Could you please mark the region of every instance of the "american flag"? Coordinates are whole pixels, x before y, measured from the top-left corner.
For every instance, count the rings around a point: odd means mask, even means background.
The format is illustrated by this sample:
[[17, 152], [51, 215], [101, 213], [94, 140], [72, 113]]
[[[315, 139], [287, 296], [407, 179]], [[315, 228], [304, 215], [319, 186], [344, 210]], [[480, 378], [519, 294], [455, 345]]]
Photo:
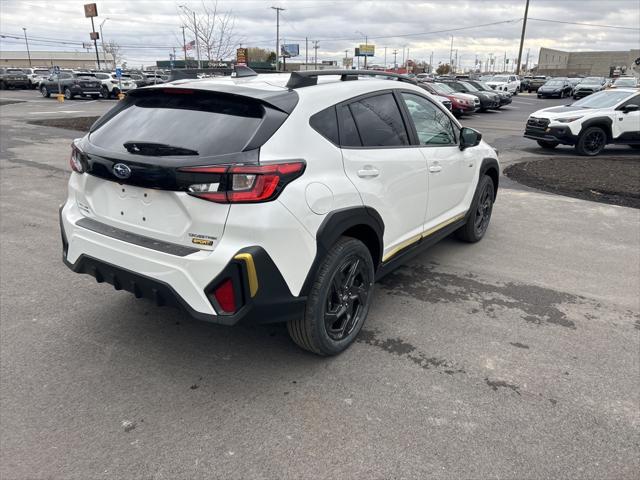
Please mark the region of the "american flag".
[[190, 50], [194, 48], [195, 46], [195, 40], [192, 40], [192, 41], [186, 44], [185, 47], [186, 50]]

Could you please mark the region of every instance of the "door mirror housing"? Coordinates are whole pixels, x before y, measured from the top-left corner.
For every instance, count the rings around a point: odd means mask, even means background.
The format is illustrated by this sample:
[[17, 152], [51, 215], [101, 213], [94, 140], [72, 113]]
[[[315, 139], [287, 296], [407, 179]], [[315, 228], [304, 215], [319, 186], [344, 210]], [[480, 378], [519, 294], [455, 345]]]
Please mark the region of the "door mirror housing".
[[627, 113], [640, 110], [640, 106], [639, 106], [635, 104], [631, 104], [624, 106], [622, 110], [624, 112], [622, 113]]
[[460, 131], [460, 150], [463, 150], [467, 148], [477, 146], [480, 142], [482, 138], [482, 134], [476, 130], [471, 128], [463, 127]]

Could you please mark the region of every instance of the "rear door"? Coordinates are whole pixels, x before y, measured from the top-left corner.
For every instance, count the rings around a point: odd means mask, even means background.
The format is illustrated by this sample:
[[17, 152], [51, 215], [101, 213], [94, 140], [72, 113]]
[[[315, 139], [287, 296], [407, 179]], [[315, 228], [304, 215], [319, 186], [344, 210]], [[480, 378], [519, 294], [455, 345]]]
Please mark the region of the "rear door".
[[390, 90], [356, 98], [350, 102], [338, 106], [341, 146], [346, 174], [358, 190], [365, 205], [374, 208], [381, 216], [385, 224], [383, 261], [399, 250], [420, 238], [427, 204], [427, 163], [419, 148], [412, 144], [396, 98]]

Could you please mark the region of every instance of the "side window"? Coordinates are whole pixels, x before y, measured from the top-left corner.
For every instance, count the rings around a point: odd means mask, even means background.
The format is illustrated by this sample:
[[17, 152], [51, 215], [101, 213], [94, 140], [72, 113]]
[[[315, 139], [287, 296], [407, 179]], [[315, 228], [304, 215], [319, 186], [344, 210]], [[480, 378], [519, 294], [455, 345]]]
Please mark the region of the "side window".
[[369, 97], [351, 103], [349, 107], [354, 119], [363, 146], [368, 147], [410, 145], [407, 133], [400, 111], [392, 94], [388, 93]]
[[342, 105], [337, 107], [340, 120], [340, 132], [339, 130], [340, 144], [343, 147], [356, 147], [363, 146], [354, 120], [348, 105]]
[[310, 126], [327, 139], [336, 145], [339, 145], [338, 128], [336, 112], [334, 105], [324, 110], [313, 115], [310, 119]]
[[635, 96], [623, 103], [618, 109], [621, 109], [629, 105], [638, 105], [640, 108], [640, 95], [635, 95]]
[[415, 94], [405, 93], [401, 94], [415, 126], [419, 141], [421, 145], [456, 145], [456, 137], [453, 125], [449, 117], [442, 111], [428, 100]]
[[68, 73], [64, 73], [64, 72], [59, 74], [59, 79], [68, 79], [72, 78], [72, 75]]

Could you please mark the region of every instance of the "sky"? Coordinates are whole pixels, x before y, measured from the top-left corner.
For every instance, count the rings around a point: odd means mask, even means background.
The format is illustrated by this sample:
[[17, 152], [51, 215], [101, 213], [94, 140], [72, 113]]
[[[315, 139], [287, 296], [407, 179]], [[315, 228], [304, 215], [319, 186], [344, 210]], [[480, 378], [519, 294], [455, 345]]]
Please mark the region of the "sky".
[[[318, 60], [339, 60], [346, 55], [352, 56], [354, 47], [366, 40], [376, 46], [376, 55], [371, 63], [384, 64], [384, 47], [387, 46], [387, 64], [391, 65], [395, 48], [399, 64], [403, 56], [418, 61], [429, 61], [433, 51], [433, 64], [448, 63], [453, 35], [453, 49], [458, 51], [458, 65], [464, 68], [473, 66], [476, 58], [484, 62], [491, 54], [502, 64], [505, 54], [510, 60], [517, 57], [525, 0], [350, 1], [346, 0], [218, 0], [218, 11], [230, 12], [234, 17], [234, 38], [240, 45], [275, 49], [276, 33], [276, 13], [272, 6], [282, 7], [280, 26], [281, 42], [300, 44], [301, 61], [305, 60], [305, 38], [309, 39], [309, 59], [313, 57], [313, 41], [318, 40]], [[531, 0], [523, 54], [523, 64], [528, 50], [531, 65], [535, 64], [540, 46], [570, 51], [601, 50], [627, 50], [640, 47], [640, 0]], [[128, 66], [151, 65], [157, 60], [168, 60], [173, 46], [181, 59], [182, 34], [178, 3], [197, 11], [202, 8], [202, 0], [97, 0], [98, 16], [95, 20], [96, 30], [102, 23], [104, 39], [120, 44]], [[82, 42], [88, 42], [92, 23], [84, 15], [83, 5], [91, 0], [0, 0], [0, 40], [0, 50], [24, 50], [23, 28], [27, 29], [31, 50], [82, 51]], [[187, 42], [194, 38], [187, 34]], [[210, 4], [215, 0], [204, 0]]]

